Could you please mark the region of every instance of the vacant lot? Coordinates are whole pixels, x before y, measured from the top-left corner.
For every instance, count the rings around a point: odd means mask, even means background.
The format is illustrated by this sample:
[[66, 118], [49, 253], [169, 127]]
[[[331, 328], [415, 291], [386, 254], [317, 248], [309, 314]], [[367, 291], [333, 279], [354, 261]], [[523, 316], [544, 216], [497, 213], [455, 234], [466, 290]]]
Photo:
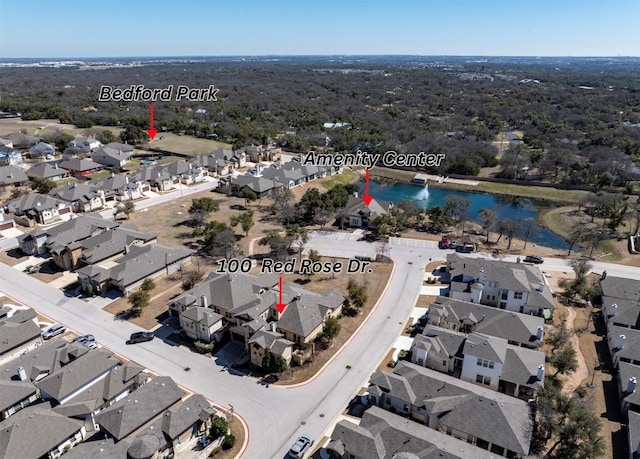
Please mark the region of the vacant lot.
[[[24, 121], [14, 118], [12, 119], [0, 119], [0, 136], [8, 134], [13, 132], [24, 131], [29, 135], [39, 137], [54, 133], [57, 131], [62, 131], [73, 136], [85, 133], [89, 129], [77, 128], [73, 125], [67, 124], [60, 124], [58, 120], [36, 120]], [[102, 126], [94, 126], [89, 130], [98, 132], [104, 130], [108, 130], [117, 135], [122, 131], [122, 128]]]
[[150, 147], [188, 155], [194, 156], [213, 151], [220, 148], [230, 148], [229, 144], [212, 140], [199, 138], [188, 136], [162, 132], [158, 134], [154, 140], [149, 143]]
[[13, 266], [17, 264], [27, 260], [28, 256], [23, 254], [21, 250], [16, 248], [8, 251], [0, 251], [0, 262], [1, 262], [9, 266]]

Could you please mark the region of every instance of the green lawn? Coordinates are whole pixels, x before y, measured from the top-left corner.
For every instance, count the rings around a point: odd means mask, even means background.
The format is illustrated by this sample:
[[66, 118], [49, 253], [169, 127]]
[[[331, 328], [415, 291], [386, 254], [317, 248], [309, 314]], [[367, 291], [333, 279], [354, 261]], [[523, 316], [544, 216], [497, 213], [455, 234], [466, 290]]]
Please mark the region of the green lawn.
[[230, 148], [230, 145], [223, 142], [183, 135], [179, 135], [171, 133], [162, 132], [158, 134], [154, 140], [148, 143], [150, 147], [188, 155], [195, 156], [209, 152], [221, 148]]
[[322, 186], [328, 190], [338, 185], [343, 185], [351, 183], [357, 181], [359, 175], [353, 171], [348, 169], [344, 169], [342, 173], [328, 178], [322, 182]]

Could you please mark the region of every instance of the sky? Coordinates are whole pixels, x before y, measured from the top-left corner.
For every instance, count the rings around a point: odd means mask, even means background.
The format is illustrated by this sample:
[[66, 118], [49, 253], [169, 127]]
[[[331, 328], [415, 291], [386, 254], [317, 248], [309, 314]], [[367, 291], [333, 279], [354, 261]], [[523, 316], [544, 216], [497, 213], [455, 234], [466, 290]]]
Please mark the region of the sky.
[[194, 56], [265, 55], [374, 55], [378, 54], [419, 55], [543, 56], [640, 56], [640, 0], [289, 0], [0, 0], [0, 58], [59, 57]]

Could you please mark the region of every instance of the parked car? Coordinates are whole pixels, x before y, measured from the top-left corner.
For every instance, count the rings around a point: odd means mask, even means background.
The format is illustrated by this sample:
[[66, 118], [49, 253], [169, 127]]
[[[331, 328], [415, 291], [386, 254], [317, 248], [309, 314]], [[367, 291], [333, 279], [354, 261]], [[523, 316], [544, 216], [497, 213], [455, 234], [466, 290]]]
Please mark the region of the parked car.
[[38, 266], [32, 265], [28, 265], [24, 270], [24, 272], [31, 274], [38, 272], [39, 270]]
[[135, 332], [130, 335], [130, 337], [129, 342], [132, 344], [150, 341], [154, 339], [155, 336], [153, 332]]
[[42, 332], [42, 338], [46, 340], [56, 336], [62, 334], [66, 331], [66, 327], [61, 324], [57, 323], [52, 325], [46, 329]]
[[97, 348], [97, 344], [95, 342], [95, 338], [93, 335], [89, 334], [87, 335], [79, 336], [72, 341], [82, 344], [90, 349], [94, 349]]
[[524, 262], [529, 263], [538, 264], [542, 264], [544, 261], [542, 257], [535, 255], [529, 255], [524, 258]]
[[289, 452], [290, 457], [297, 459], [303, 458], [304, 456], [309, 450], [314, 443], [314, 440], [312, 436], [308, 434], [304, 434], [294, 443]]

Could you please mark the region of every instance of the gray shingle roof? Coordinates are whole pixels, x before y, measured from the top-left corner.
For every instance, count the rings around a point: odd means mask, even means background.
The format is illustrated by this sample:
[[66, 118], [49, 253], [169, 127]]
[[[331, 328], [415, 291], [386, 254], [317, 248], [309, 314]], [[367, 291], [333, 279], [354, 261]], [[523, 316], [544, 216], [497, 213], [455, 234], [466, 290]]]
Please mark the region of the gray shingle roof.
[[473, 356], [495, 362], [498, 362], [504, 364], [506, 355], [507, 345], [506, 340], [476, 333], [471, 333], [466, 340], [463, 349], [463, 354]]
[[214, 312], [209, 308], [199, 306], [195, 306], [187, 309], [180, 314], [180, 315], [203, 325], [208, 328], [224, 318], [221, 315]]
[[462, 351], [467, 336], [462, 333], [457, 332], [438, 327], [430, 326], [426, 326], [422, 335], [417, 335], [413, 342], [419, 346], [421, 342], [423, 346], [428, 344], [429, 350], [433, 352], [444, 359], [454, 356], [460, 358], [464, 355]]
[[248, 340], [247, 344], [257, 344], [263, 349], [270, 351], [273, 355], [281, 356], [287, 348], [292, 347], [294, 343], [286, 339], [279, 333], [266, 330], [259, 330]]
[[[424, 406], [428, 403], [433, 407], [435, 402], [444, 397], [453, 397], [448, 399], [447, 413], [439, 419], [443, 427], [449, 427], [484, 440], [504, 447], [523, 455], [528, 454], [533, 427], [533, 423], [528, 405], [523, 401], [474, 384], [459, 380], [446, 375], [400, 360], [391, 375], [377, 369], [371, 379], [371, 384], [386, 388], [392, 396], [418, 406]], [[452, 407], [450, 402], [458, 400], [459, 404]]]
[[87, 238], [117, 227], [117, 223], [97, 217], [87, 216], [80, 216], [69, 220], [53, 227], [43, 230], [39, 230], [23, 235], [22, 238], [30, 236], [38, 236], [45, 235], [47, 238], [45, 245], [51, 250], [55, 248], [61, 248], [74, 245], [74, 244]]
[[77, 343], [68, 343], [61, 339], [52, 339], [23, 356], [6, 363], [0, 367], [0, 380], [17, 380], [17, 368], [22, 366], [25, 370], [28, 378], [32, 381], [36, 379], [39, 375], [46, 375], [71, 362], [89, 351], [87, 347]]
[[[607, 335], [610, 348], [618, 358], [639, 362], [640, 360], [640, 330], [633, 329], [614, 325], [609, 323], [607, 327], [608, 331]], [[619, 336], [624, 335], [625, 337], [624, 348], [614, 351], [613, 350], [618, 344]]]
[[636, 383], [640, 382], [640, 366], [624, 362], [619, 362], [619, 371], [617, 376], [622, 402], [631, 405], [635, 405], [632, 410], [635, 411], [640, 408], [640, 387], [636, 386], [635, 392], [626, 392], [629, 384], [629, 379], [635, 377], [636, 379]]
[[27, 182], [29, 180], [27, 175], [22, 169], [12, 165], [6, 166], [0, 166], [0, 186], [11, 185], [17, 183]]
[[12, 406], [30, 396], [36, 392], [35, 386], [30, 382], [0, 380], [0, 411], [4, 410]]
[[7, 353], [20, 346], [38, 338], [41, 333], [39, 326], [33, 321], [36, 312], [29, 308], [28, 310], [24, 310], [0, 322], [0, 349], [0, 355]]
[[[447, 254], [447, 263], [451, 277], [451, 283], [461, 283], [468, 284], [467, 278], [477, 280], [481, 269], [484, 269], [484, 283], [491, 282], [498, 282], [498, 288], [518, 292], [528, 292], [527, 305], [537, 307], [549, 309], [555, 309], [555, 302], [551, 293], [538, 266], [524, 263], [517, 263], [480, 258], [463, 257], [457, 254]], [[541, 282], [545, 284], [545, 289], [541, 292], [537, 290]]]
[[43, 178], [45, 179], [53, 177], [62, 176], [68, 175], [68, 171], [64, 169], [59, 168], [52, 164], [47, 162], [43, 162], [35, 165], [30, 168], [26, 171], [27, 176], [30, 177]]
[[[282, 288], [288, 299], [283, 294], [283, 300], [288, 304], [277, 323], [277, 327], [303, 337], [307, 336], [323, 322], [328, 313], [336, 309], [344, 302], [344, 298], [338, 291], [334, 290], [328, 291], [321, 294], [294, 287], [292, 284], [287, 284]], [[299, 299], [295, 299], [295, 294], [299, 294]]]
[[493, 307], [439, 296], [429, 308], [429, 315], [438, 313], [442, 310], [446, 311], [448, 321], [454, 322], [472, 314], [476, 318], [474, 331], [488, 335], [501, 337], [511, 341], [533, 346], [539, 343], [536, 337], [538, 327], [544, 325], [544, 319], [536, 316], [515, 313]]
[[9, 201], [6, 205], [10, 212], [14, 212], [18, 211], [22, 213], [26, 213], [32, 210], [41, 211], [61, 207], [67, 207], [68, 205], [66, 202], [56, 199], [50, 196], [36, 193], [29, 193]]
[[618, 298], [636, 301], [640, 300], [640, 280], [630, 279], [611, 276], [606, 276], [605, 278], [600, 280], [600, 284], [602, 291], [602, 295], [611, 298]]
[[91, 199], [99, 195], [98, 191], [95, 185], [89, 184], [74, 183], [53, 189], [49, 193], [49, 195], [68, 202], [74, 202], [76, 201], [87, 202]]
[[373, 199], [368, 207], [361, 197], [350, 196], [348, 201], [342, 213], [345, 215], [357, 215], [373, 219], [376, 217], [387, 213], [389, 208], [390, 202]]
[[640, 413], [632, 412], [630, 411], [628, 414], [628, 426], [629, 448], [629, 457], [635, 459], [640, 458]]
[[91, 170], [96, 169], [102, 169], [104, 166], [90, 160], [84, 159], [80, 159], [76, 158], [63, 161], [59, 163], [59, 167], [66, 169], [73, 172], [82, 172]]
[[183, 248], [174, 248], [153, 244], [143, 246], [132, 246], [128, 254], [117, 260], [118, 264], [110, 269], [109, 276], [113, 281], [124, 287], [126, 287], [136, 282], [164, 269], [168, 265], [185, 259], [191, 256], [191, 251]]
[[118, 440], [125, 437], [160, 414], [165, 410], [180, 400], [182, 396], [182, 391], [170, 377], [158, 377], [136, 390], [127, 397], [101, 412], [96, 416], [96, 420], [100, 427]]
[[603, 313], [606, 309], [608, 315], [612, 314], [612, 305], [617, 304], [617, 310], [614, 316], [609, 318], [609, 322], [614, 324], [627, 326], [633, 328], [640, 329], [640, 306], [637, 301], [606, 296], [602, 296], [603, 308]]
[[166, 411], [162, 417], [162, 431], [171, 439], [175, 439], [197, 422], [209, 417], [215, 412], [202, 394], [194, 394], [185, 400], [173, 406]]
[[137, 241], [144, 243], [148, 243], [156, 240], [156, 235], [149, 233], [142, 233], [131, 229], [118, 227], [114, 229], [83, 240], [82, 243], [83, 250], [80, 258], [87, 264], [93, 264], [105, 259], [124, 253], [125, 247]]
[[68, 396], [101, 375], [118, 365], [118, 360], [112, 356], [111, 352], [101, 349], [95, 349], [95, 350], [82, 356], [74, 361], [55, 371], [45, 378], [37, 382], [36, 386], [44, 392], [58, 401]]
[[382, 459], [404, 457], [458, 459], [488, 459], [496, 456], [489, 452], [405, 418], [393, 414], [374, 405], [364, 413], [359, 425], [353, 423], [347, 420], [340, 421], [335, 427], [331, 436], [334, 449], [337, 445], [357, 458]]
[[254, 176], [241, 175], [231, 180], [231, 183], [240, 187], [246, 186], [253, 191], [257, 193], [264, 193], [282, 185], [274, 180], [262, 177], [252, 177]]
[[0, 423], [0, 459], [33, 458], [38, 458], [46, 455], [49, 451], [65, 441], [80, 430], [84, 422], [67, 418], [50, 410], [50, 404], [41, 404], [27, 407]]

